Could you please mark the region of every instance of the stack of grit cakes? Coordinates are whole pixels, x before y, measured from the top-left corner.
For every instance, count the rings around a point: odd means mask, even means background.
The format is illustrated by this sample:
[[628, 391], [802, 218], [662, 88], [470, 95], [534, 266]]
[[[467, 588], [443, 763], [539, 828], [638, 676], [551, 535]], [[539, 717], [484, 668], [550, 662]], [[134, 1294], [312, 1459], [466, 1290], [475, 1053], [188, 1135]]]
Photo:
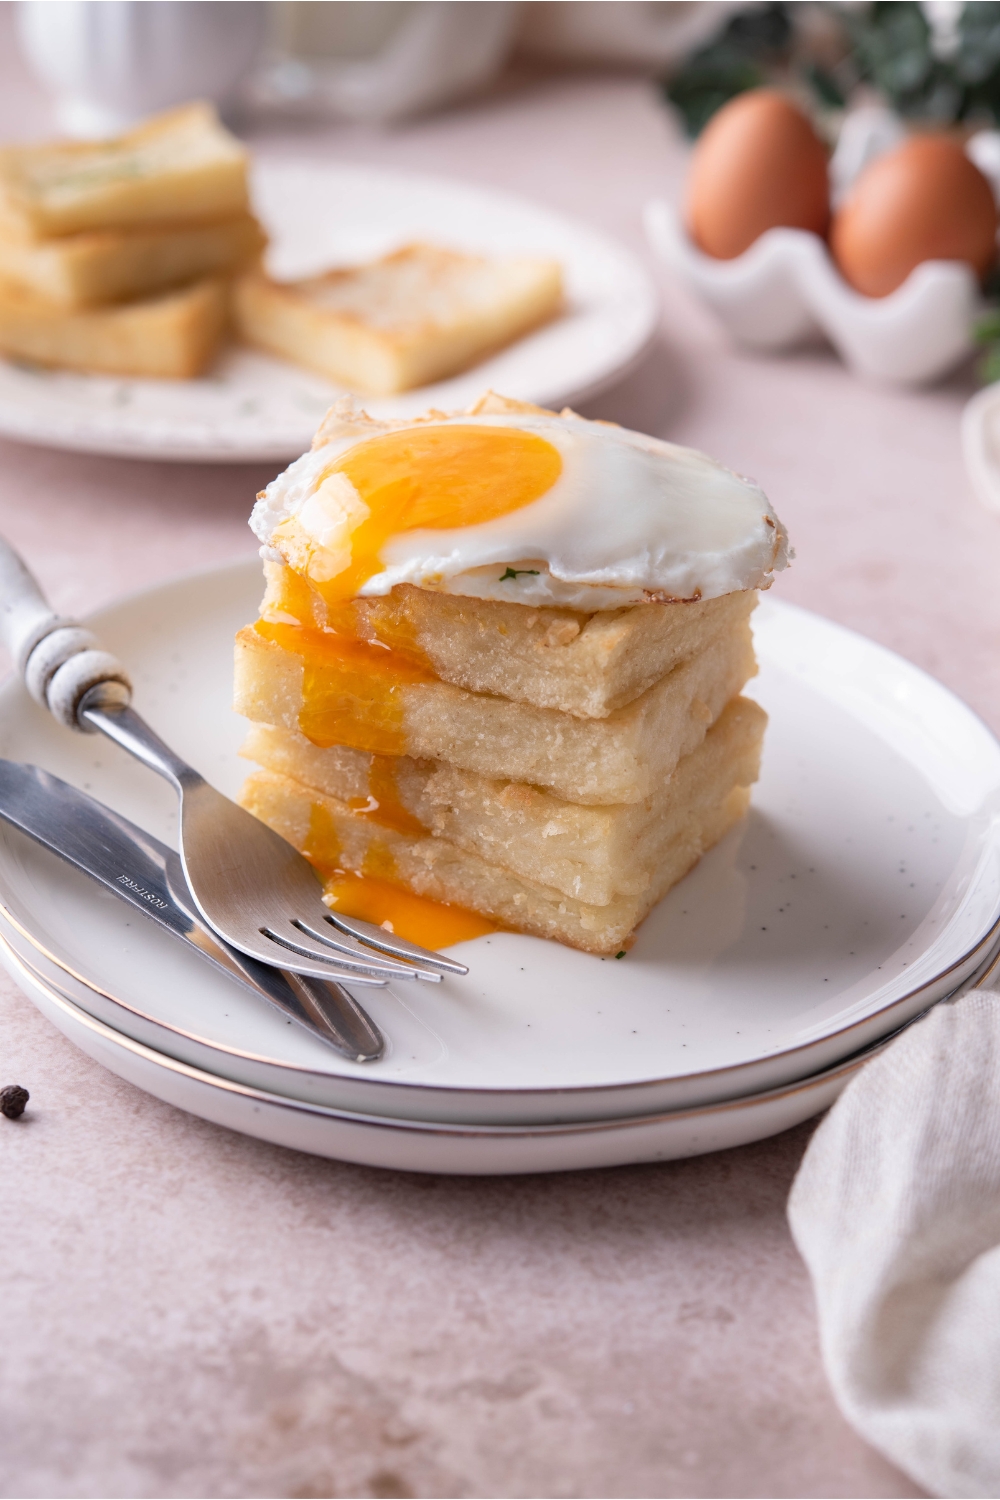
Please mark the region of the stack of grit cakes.
[[160, 116], [123, 136], [107, 141], [10, 147], [0, 151], [0, 352], [40, 365], [111, 374], [184, 378], [199, 374], [213, 358], [227, 324], [231, 276], [259, 258], [266, 241], [249, 208], [246, 153], [206, 104], [192, 104]]
[[328, 884], [329, 900], [354, 914], [397, 922], [400, 908], [377, 893], [403, 892], [480, 915], [485, 921], [603, 955], [620, 954], [650, 909], [743, 814], [756, 778], [766, 715], [739, 691], [756, 670], [749, 624], [756, 593], [786, 561], [785, 534], [760, 489], [696, 453], [606, 425], [489, 396], [465, 415], [376, 423], [344, 404], [327, 416], [312, 449], [262, 494], [252, 520], [265, 556], [267, 587], [260, 619], [237, 636], [236, 708], [253, 722], [243, 753], [263, 767], [245, 783], [242, 803], [310, 857]]
[[105, 374], [181, 378], [196, 376], [210, 364], [231, 321], [243, 341], [358, 391], [385, 396], [454, 375], [557, 315], [562, 305], [562, 273], [558, 262], [535, 256], [490, 257], [423, 243], [408, 244], [367, 264], [341, 267], [295, 281], [274, 281], [262, 267], [265, 236], [249, 208], [246, 152], [206, 104], [192, 104], [164, 114], [117, 138], [89, 143], [65, 142], [0, 149], [0, 353], [39, 365]]

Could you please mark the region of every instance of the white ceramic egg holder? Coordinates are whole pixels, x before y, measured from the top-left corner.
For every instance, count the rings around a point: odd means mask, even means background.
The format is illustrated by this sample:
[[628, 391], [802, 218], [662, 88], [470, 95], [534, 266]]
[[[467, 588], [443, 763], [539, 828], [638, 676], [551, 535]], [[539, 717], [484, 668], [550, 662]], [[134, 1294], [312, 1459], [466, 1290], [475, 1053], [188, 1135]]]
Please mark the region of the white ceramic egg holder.
[[704, 254], [691, 241], [675, 208], [660, 199], [646, 204], [645, 222], [648, 239], [659, 258], [686, 281], [717, 314], [735, 340], [752, 349], [774, 353], [807, 344], [824, 334], [853, 372], [876, 382], [915, 386], [938, 379], [963, 360], [973, 348], [973, 328], [984, 307], [977, 279], [971, 268], [961, 262], [931, 261], [918, 265], [899, 289], [884, 298], [866, 298], [849, 287], [835, 266], [824, 241], [812, 232], [788, 228], [770, 229], [734, 260], [720, 260]]

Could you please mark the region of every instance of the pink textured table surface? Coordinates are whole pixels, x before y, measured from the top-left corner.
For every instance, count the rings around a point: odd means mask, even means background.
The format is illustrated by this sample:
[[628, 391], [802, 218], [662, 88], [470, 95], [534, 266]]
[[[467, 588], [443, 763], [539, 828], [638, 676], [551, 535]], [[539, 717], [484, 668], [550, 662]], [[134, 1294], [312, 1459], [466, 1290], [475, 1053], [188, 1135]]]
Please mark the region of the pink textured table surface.
[[[143, 1095], [78, 1054], [5, 978], [0, 982], [2, 1081], [24, 1082], [33, 1098], [21, 1123], [0, 1122], [0, 1168], [5, 1215], [0, 1280], [3, 1332], [0, 1485], [5, 1495], [497, 1495], [900, 1496], [920, 1493], [850, 1431], [834, 1407], [821, 1370], [808, 1280], [787, 1233], [783, 1203], [811, 1127], [743, 1149], [688, 1162], [550, 1178], [487, 1180], [406, 1177], [298, 1156], [214, 1128]], [[707, 315], [665, 279], [662, 337], [641, 370], [587, 410], [701, 447], [762, 482], [790, 527], [799, 557], [777, 592], [876, 637], [934, 672], [1000, 728], [1000, 525], [976, 507], [961, 469], [957, 423], [969, 378], [923, 395], [868, 390], [823, 353], [768, 363], [732, 352]], [[638, 215], [645, 197], [677, 187], [684, 153], [651, 87], [626, 79], [525, 77], [480, 105], [379, 136], [346, 131], [257, 140], [258, 148], [437, 171], [519, 190], [616, 234], [644, 255]], [[0, 525], [30, 557], [59, 608], [78, 612], [183, 569], [252, 552], [245, 514], [267, 468], [173, 466], [82, 457], [0, 443]], [[46, 107], [10, 61], [5, 7], [0, 12], [6, 72], [0, 116], [6, 138], [48, 130]]]

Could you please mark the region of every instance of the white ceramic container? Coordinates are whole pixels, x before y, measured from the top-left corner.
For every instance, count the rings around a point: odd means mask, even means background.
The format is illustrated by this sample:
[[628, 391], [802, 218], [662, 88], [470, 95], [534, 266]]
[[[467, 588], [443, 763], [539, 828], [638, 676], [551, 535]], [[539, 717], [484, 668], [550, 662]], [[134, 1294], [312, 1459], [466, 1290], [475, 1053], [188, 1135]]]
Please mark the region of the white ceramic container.
[[917, 267], [898, 290], [884, 298], [865, 298], [847, 285], [835, 266], [824, 241], [812, 232], [787, 228], [770, 229], [738, 257], [724, 261], [704, 254], [690, 239], [674, 206], [656, 199], [646, 206], [645, 221], [649, 241], [661, 261], [686, 281], [713, 310], [738, 342], [757, 351], [781, 352], [825, 336], [855, 374], [876, 382], [905, 386], [923, 385], [943, 376], [965, 359], [973, 347], [973, 328], [984, 307], [976, 275], [962, 262], [926, 262]]
[[94, 0], [22, 0], [17, 9], [19, 43], [32, 69], [56, 96], [56, 118], [62, 130], [73, 136], [96, 137], [117, 133], [151, 113], [201, 97], [225, 106], [250, 68], [263, 41], [267, 7], [252, 0]]
[[326, 115], [371, 123], [385, 123], [441, 107], [486, 87], [504, 64], [520, 22], [522, 6], [510, 0], [427, 0], [389, 5], [340, 0], [335, 4], [317, 4], [310, 0], [291, 0], [272, 8], [274, 35], [268, 56], [246, 88], [250, 104], [318, 116]]

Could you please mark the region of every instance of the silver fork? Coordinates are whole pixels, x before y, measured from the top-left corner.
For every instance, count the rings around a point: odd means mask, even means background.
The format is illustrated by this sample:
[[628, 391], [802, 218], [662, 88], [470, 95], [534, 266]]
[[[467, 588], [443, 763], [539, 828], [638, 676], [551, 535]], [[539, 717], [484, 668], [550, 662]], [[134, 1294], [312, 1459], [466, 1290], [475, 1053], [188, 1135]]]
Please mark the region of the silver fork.
[[438, 982], [444, 973], [467, 974], [467, 967], [370, 924], [329, 911], [322, 901], [318, 880], [310, 864], [273, 830], [215, 790], [167, 746], [131, 707], [131, 683], [123, 666], [74, 621], [55, 616], [21, 557], [0, 537], [0, 636], [15, 660], [31, 695], [69, 729], [99, 730], [172, 784], [179, 797], [179, 855], [192, 898], [205, 921], [228, 943], [261, 962], [322, 980], [368, 976], [377, 980], [421, 979]]

